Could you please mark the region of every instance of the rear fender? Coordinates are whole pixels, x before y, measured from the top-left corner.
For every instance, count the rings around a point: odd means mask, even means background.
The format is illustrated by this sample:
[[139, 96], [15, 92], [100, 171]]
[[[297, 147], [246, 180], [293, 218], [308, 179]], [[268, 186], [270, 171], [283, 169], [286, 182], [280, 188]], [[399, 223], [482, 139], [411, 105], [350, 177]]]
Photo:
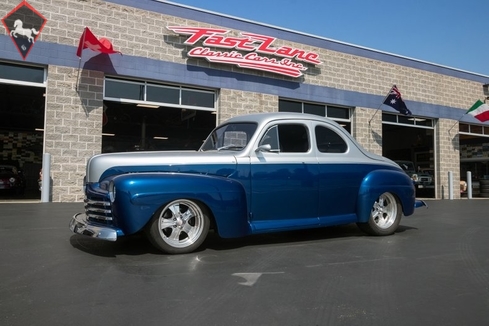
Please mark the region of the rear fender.
[[373, 204], [382, 193], [389, 192], [395, 195], [399, 200], [401, 204], [404, 216], [408, 216], [413, 214], [415, 206], [415, 189], [412, 181], [407, 174], [401, 171], [391, 170], [377, 170], [371, 172], [363, 179], [359, 190], [357, 210], [358, 222], [368, 222]]
[[118, 224], [128, 235], [139, 231], [147, 224], [158, 209], [174, 200], [184, 198], [194, 200], [204, 204], [211, 212], [210, 219], [214, 218], [218, 234], [223, 237], [237, 237], [249, 234], [249, 227], [245, 192], [242, 185], [237, 181], [222, 177], [195, 174], [173, 173], [135, 173], [118, 176], [113, 178], [116, 189], [116, 195], [113, 207], [113, 213], [117, 218]]

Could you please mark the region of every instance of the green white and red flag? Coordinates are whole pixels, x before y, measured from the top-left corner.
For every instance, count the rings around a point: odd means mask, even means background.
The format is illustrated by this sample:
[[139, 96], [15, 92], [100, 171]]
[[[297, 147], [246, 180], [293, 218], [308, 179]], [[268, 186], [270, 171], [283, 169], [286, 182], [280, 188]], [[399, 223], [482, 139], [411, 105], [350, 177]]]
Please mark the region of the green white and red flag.
[[467, 111], [467, 114], [469, 114], [473, 116], [477, 119], [482, 122], [489, 120], [489, 105], [486, 104], [479, 100], [477, 100], [475, 104]]

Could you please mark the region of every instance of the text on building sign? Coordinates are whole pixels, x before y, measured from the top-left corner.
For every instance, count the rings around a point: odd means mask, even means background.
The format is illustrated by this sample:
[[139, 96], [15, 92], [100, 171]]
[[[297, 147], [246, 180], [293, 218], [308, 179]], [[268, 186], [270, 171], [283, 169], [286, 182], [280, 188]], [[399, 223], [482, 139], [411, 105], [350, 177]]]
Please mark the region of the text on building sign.
[[[231, 30], [215, 28], [206, 28], [179, 26], [169, 26], [166, 28], [180, 35], [190, 35], [183, 44], [194, 45], [198, 42], [202, 42], [202, 46], [195, 47], [188, 52], [189, 57], [204, 58], [210, 62], [236, 65], [242, 68], [260, 70], [295, 77], [300, 77], [307, 68], [301, 63], [320, 64], [319, 55], [316, 53], [286, 46], [274, 47], [273, 44], [277, 38], [251, 33], [241, 33], [241, 37], [236, 37], [226, 36]], [[215, 51], [209, 47], [228, 49], [233, 51]], [[275, 56], [280, 58], [271, 58], [262, 54]], [[237, 51], [250, 52], [245, 54]]]

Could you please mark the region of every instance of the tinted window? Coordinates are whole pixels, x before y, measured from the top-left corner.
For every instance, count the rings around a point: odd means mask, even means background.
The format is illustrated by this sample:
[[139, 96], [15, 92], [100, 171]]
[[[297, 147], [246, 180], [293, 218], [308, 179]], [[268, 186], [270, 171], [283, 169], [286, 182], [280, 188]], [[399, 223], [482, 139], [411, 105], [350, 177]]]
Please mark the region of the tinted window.
[[0, 78], [5, 79], [23, 81], [27, 82], [44, 83], [44, 68], [35, 67], [19, 65], [15, 65], [3, 63], [0, 63]]
[[308, 103], [304, 103], [304, 113], [312, 114], [324, 117], [326, 116], [325, 106], [323, 105], [312, 104]]
[[180, 89], [176, 87], [170, 87], [151, 85], [147, 85], [147, 101], [166, 103], [175, 104], [179, 104], [180, 96]]
[[206, 92], [184, 89], [182, 91], [182, 105], [199, 106], [201, 107], [214, 108], [214, 92]]
[[347, 145], [341, 136], [334, 131], [328, 128], [321, 126], [316, 126], [315, 131], [317, 147], [320, 152], [327, 153], [343, 153], [347, 151]]
[[307, 130], [306, 126], [298, 124], [282, 124], [278, 126], [280, 152], [307, 152], [309, 149], [309, 139]]
[[114, 98], [120, 98], [136, 100], [144, 100], [144, 84], [117, 81], [106, 79], [105, 82], [105, 97]]
[[349, 112], [350, 114], [350, 110], [348, 108], [344, 108], [338, 107], [328, 106], [327, 109], [327, 116], [330, 118], [349, 119], [350, 119]]
[[279, 100], [279, 112], [293, 112], [302, 113], [302, 103], [300, 102], [296, 102], [283, 100]]

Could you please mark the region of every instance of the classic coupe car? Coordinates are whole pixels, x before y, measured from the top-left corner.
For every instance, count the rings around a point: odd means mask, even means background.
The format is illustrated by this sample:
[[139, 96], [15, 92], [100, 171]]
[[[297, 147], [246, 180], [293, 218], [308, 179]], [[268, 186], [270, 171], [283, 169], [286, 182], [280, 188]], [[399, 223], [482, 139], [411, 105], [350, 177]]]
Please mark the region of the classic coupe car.
[[334, 121], [314, 115], [287, 113], [262, 113], [231, 118], [212, 131], [198, 151], [189, 151], [115, 153], [96, 155], [88, 160], [84, 184], [86, 197], [84, 213], [75, 214], [70, 222], [70, 229], [75, 233], [115, 242], [119, 237], [144, 232], [155, 247], [167, 253], [176, 254], [192, 252], [201, 246], [211, 228], [222, 238], [241, 237], [254, 234], [322, 227], [344, 224], [357, 223], [362, 230], [371, 235], [389, 235], [395, 232], [403, 215], [408, 216], [425, 203], [415, 200], [415, 190], [411, 179], [398, 165], [388, 159], [368, 152], [359, 145], [347, 131]]

